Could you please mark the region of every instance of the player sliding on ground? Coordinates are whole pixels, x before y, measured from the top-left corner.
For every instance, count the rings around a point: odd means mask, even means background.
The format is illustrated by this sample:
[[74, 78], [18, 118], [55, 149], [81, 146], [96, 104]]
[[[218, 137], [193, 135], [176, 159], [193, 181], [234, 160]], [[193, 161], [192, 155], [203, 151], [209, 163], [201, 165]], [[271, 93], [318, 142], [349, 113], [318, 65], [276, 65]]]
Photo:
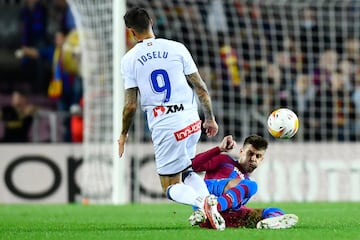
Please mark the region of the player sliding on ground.
[[[227, 153], [234, 148], [236, 144], [231, 135], [224, 137], [221, 143], [216, 147], [202, 153], [197, 154], [192, 163], [193, 169], [197, 172], [205, 172], [205, 181], [210, 193], [218, 196], [218, 210], [224, 218], [227, 227], [252, 226], [259, 228], [289, 228], [296, 224], [298, 219], [296, 215], [292, 214], [285, 214], [282, 210], [277, 208], [253, 209], [243, 207], [257, 191], [257, 182], [250, 180], [250, 175], [259, 165], [264, 160], [264, 156], [268, 146], [267, 139], [257, 135], [251, 135], [246, 138], [241, 148], [237, 159], [235, 159]], [[190, 217], [189, 220], [192, 225], [199, 225], [203, 227], [209, 226], [205, 221], [204, 214], [201, 209], [197, 209]]]
[[219, 129], [214, 117], [211, 100], [205, 83], [201, 78], [195, 63], [186, 47], [182, 43], [164, 39], [156, 38], [152, 29], [153, 22], [146, 10], [136, 7], [127, 11], [124, 17], [126, 26], [138, 42], [135, 46], [124, 55], [121, 62], [121, 71], [125, 89], [125, 102], [123, 112], [121, 133], [118, 141], [120, 158], [123, 154], [128, 132], [134, 120], [139, 94], [142, 109], [147, 115], [147, 119], [155, 152], [155, 158], [157, 170], [163, 190], [169, 199], [179, 203], [198, 206], [205, 214], [214, 229], [222, 230], [226, 227], [223, 219], [217, 210], [217, 197], [210, 194], [202, 178], [191, 169], [191, 159], [195, 157], [196, 146], [201, 134], [201, 122], [198, 112], [197, 96], [202, 107], [205, 119], [203, 125], [208, 137], [215, 136]]

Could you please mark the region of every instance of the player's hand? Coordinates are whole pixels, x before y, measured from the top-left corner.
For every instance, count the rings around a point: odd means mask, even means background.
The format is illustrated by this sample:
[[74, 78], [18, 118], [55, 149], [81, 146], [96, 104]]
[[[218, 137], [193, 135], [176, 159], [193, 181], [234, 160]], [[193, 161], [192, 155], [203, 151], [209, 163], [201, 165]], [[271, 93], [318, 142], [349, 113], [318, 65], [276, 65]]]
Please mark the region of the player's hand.
[[205, 120], [203, 124], [203, 128], [204, 128], [206, 133], [208, 137], [212, 137], [216, 135], [218, 131], [218, 125], [215, 120], [216, 119], [208, 119], [210, 120]]
[[119, 157], [122, 157], [123, 153], [124, 153], [125, 145], [127, 138], [128, 135], [122, 135], [124, 134], [120, 135], [119, 139], [118, 140], [119, 153]]
[[233, 139], [232, 135], [227, 135], [229, 136], [225, 136], [219, 146], [221, 152], [227, 152], [231, 150], [236, 146], [236, 142]]

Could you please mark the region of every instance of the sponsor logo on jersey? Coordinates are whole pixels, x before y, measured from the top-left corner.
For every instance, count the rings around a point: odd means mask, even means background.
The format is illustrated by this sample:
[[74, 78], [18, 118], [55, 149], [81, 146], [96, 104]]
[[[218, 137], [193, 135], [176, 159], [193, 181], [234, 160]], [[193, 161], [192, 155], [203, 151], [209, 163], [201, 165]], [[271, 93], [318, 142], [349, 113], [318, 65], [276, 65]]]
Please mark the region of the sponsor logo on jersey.
[[161, 106], [157, 106], [154, 108], [153, 109], [153, 113], [154, 117], [157, 117], [166, 114], [179, 112], [184, 110], [184, 108], [183, 104], [179, 104], [181, 105], [175, 105]]
[[180, 141], [201, 130], [201, 120], [199, 120], [195, 122], [180, 130], [176, 132], [174, 132], [175, 137], [177, 141]]

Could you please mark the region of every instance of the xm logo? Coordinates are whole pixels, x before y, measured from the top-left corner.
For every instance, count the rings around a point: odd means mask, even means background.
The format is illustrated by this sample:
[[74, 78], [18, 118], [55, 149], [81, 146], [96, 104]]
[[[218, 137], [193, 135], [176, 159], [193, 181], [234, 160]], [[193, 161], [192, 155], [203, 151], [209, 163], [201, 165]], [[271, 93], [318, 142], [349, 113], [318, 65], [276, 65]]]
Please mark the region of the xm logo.
[[183, 103], [179, 105], [175, 105], [161, 106], [157, 106], [154, 108], [153, 109], [153, 113], [154, 117], [155, 117], [166, 114], [173, 113], [181, 111], [185, 110], [184, 109]]

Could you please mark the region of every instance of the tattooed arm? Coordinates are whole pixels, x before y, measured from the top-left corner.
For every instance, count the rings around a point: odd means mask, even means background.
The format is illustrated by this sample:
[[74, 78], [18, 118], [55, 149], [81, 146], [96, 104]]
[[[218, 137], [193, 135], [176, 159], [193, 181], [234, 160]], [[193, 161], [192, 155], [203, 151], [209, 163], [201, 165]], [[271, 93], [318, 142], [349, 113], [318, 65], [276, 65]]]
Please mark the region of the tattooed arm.
[[134, 121], [135, 113], [136, 113], [137, 105], [138, 88], [131, 88], [125, 90], [125, 102], [122, 117], [122, 127], [121, 134], [118, 140], [119, 148], [119, 156], [121, 157], [124, 151], [124, 148], [128, 133], [129, 130]]
[[211, 137], [216, 135], [218, 131], [218, 126], [215, 120], [215, 118], [213, 112], [211, 99], [206, 85], [205, 83], [198, 72], [196, 72], [189, 75], [186, 75], [187, 80], [198, 96], [204, 115], [205, 119], [203, 126], [205, 128], [207, 136]]

